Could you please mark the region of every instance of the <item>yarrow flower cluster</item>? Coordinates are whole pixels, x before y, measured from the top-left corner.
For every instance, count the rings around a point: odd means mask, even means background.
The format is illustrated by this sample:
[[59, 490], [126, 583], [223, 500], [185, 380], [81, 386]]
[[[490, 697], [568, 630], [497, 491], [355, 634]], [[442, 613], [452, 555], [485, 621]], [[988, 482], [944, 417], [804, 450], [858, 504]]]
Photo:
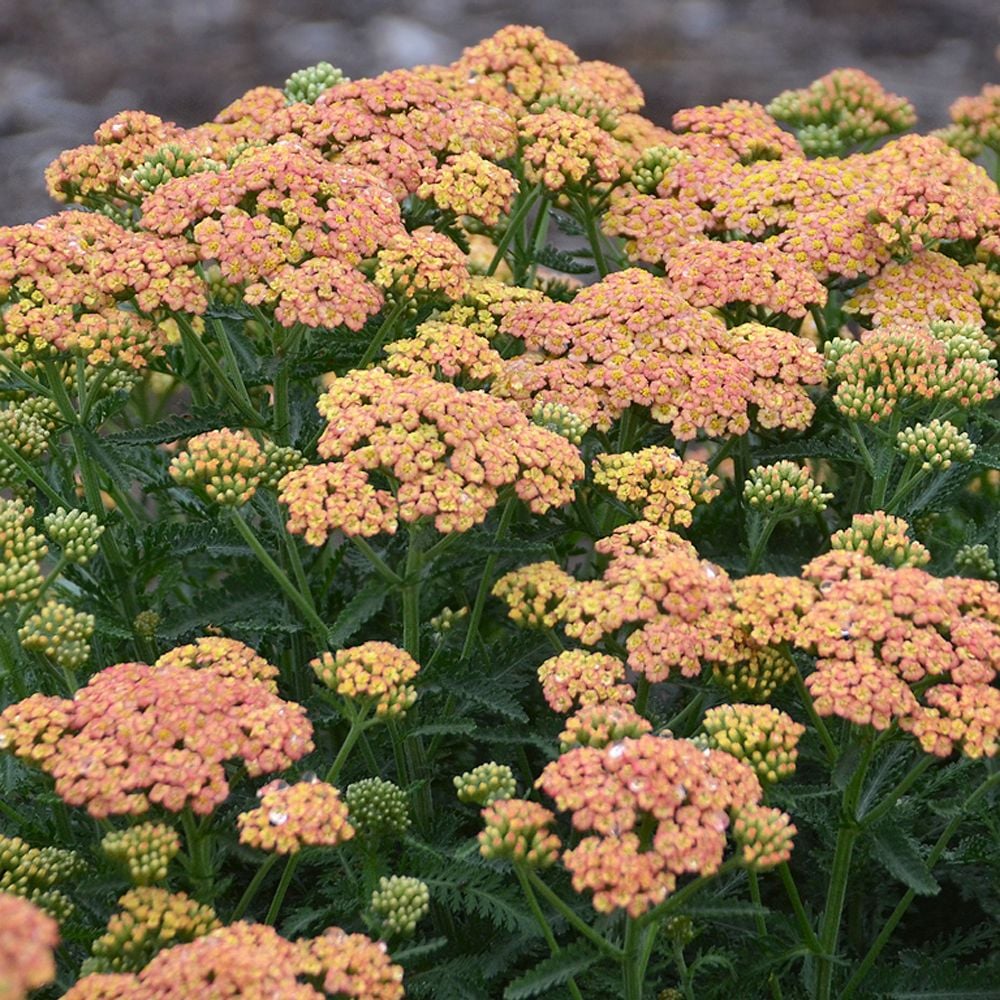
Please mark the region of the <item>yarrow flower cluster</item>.
[[128, 871], [130, 880], [137, 886], [148, 886], [165, 880], [170, 862], [178, 855], [181, 849], [180, 837], [172, 827], [162, 823], [145, 822], [122, 830], [113, 831], [105, 835], [101, 842], [101, 849], [107, 857], [123, 865]]
[[568, 650], [544, 661], [538, 669], [538, 676], [546, 702], [554, 711], [565, 714], [578, 707], [600, 704], [631, 702], [635, 696], [634, 688], [625, 682], [625, 665], [613, 656], [584, 650]]
[[918, 460], [923, 471], [948, 469], [954, 461], [968, 461], [975, 455], [976, 447], [967, 434], [961, 431], [949, 421], [935, 418], [926, 424], [919, 423], [898, 432], [896, 440], [897, 449], [908, 458]]
[[676, 439], [690, 440], [702, 429], [711, 435], [745, 433], [751, 424], [750, 411], [754, 407], [763, 426], [805, 428], [815, 412], [805, 387], [823, 381], [823, 363], [810, 341], [770, 328], [751, 326], [729, 332], [715, 315], [688, 302], [674, 285], [637, 268], [612, 274], [581, 291], [571, 303], [551, 302], [527, 303], [510, 311], [501, 324], [502, 331], [523, 341], [526, 353], [509, 359], [491, 391], [519, 401], [530, 411], [539, 401], [561, 403], [605, 431], [630, 405], [649, 406], [654, 419], [670, 425]]
[[9, 603], [26, 604], [36, 599], [40, 593], [44, 581], [41, 573], [40, 560], [47, 554], [47, 547], [42, 536], [37, 532], [30, 522], [35, 510], [18, 499], [7, 499], [0, 497], [0, 589], [0, 606]]
[[186, 450], [173, 458], [170, 465], [170, 474], [177, 484], [200, 490], [212, 502], [227, 506], [242, 506], [253, 497], [266, 465], [265, 456], [258, 442], [247, 432], [224, 429], [197, 435], [189, 440]]
[[127, 892], [118, 901], [120, 912], [111, 916], [105, 933], [93, 943], [90, 958], [83, 964], [83, 973], [138, 972], [158, 953], [164, 949], [192, 941], [207, 934], [221, 926], [213, 909], [192, 899], [183, 893], [173, 893], [159, 887], [140, 887]]
[[763, 514], [771, 517], [822, 512], [834, 494], [824, 492], [807, 470], [788, 460], [784, 460], [773, 465], [755, 467], [749, 471], [744, 489], [744, 498], [751, 507]]
[[80, 611], [53, 599], [49, 599], [25, 620], [18, 633], [23, 648], [37, 652], [49, 658], [55, 663], [71, 671], [79, 670], [90, 657], [90, 639], [95, 629], [95, 617], [91, 614]]
[[859, 514], [854, 516], [849, 527], [832, 534], [830, 540], [831, 549], [864, 553], [875, 561], [893, 567], [926, 565], [932, 557], [926, 547], [909, 537], [909, 525], [904, 519], [879, 511], [869, 514]]
[[784, 779], [794, 773], [798, 754], [797, 743], [805, 731], [805, 727], [795, 722], [785, 713], [768, 705], [732, 704], [709, 709], [704, 716], [703, 725], [710, 747], [724, 751], [751, 766], [761, 781], [771, 783]]
[[[924, 751], [944, 758], [957, 749], [971, 758], [996, 755], [1000, 735], [1000, 693], [992, 684], [1000, 665], [1000, 628], [996, 621], [996, 585], [955, 578], [938, 579], [915, 567], [886, 568], [862, 553], [834, 551], [805, 566], [804, 576], [819, 582], [819, 597], [801, 620], [795, 643], [817, 655], [816, 671], [805, 680], [820, 715], [835, 715], [882, 731], [895, 721], [918, 739]], [[927, 679], [934, 684], [919, 695], [917, 686]]]
[[24, 1000], [30, 992], [47, 985], [55, 979], [56, 969], [53, 952], [59, 940], [58, 924], [29, 901], [0, 891], [0, 995], [6, 1000]]
[[601, 702], [582, 707], [567, 718], [564, 730], [560, 734], [560, 750], [565, 752], [577, 746], [584, 746], [600, 748], [627, 738], [635, 738], [652, 731], [652, 724], [627, 703]]
[[59, 885], [71, 882], [82, 874], [86, 867], [81, 857], [71, 850], [54, 847], [34, 848], [19, 837], [0, 836], [0, 893], [9, 893], [26, 899], [60, 922], [71, 916], [75, 908], [72, 901]]
[[407, 682], [414, 680], [421, 667], [405, 650], [386, 642], [371, 641], [358, 646], [340, 650], [336, 653], [326, 652], [310, 663], [320, 682], [345, 698], [372, 703], [378, 715], [394, 716], [404, 713], [416, 700], [416, 689]]
[[[288, 529], [316, 545], [322, 545], [333, 530], [369, 536], [382, 532], [394, 532], [400, 520], [411, 523], [423, 517], [433, 518], [437, 531], [466, 531], [484, 519], [495, 504], [500, 490], [508, 485], [535, 514], [566, 503], [572, 496], [572, 484], [584, 473], [578, 451], [565, 439], [533, 424], [513, 405], [478, 391], [462, 392], [454, 386], [420, 374], [399, 379], [380, 368], [358, 371], [333, 381], [317, 406], [328, 422], [318, 442], [319, 455], [330, 462], [289, 473], [281, 482], [280, 497], [289, 510]], [[398, 484], [393, 493], [371, 483], [375, 470], [386, 472]]]
[[720, 751], [702, 751], [687, 741], [644, 735], [636, 739], [626, 739], [601, 749], [586, 747], [572, 749], [546, 767], [537, 785], [555, 800], [558, 809], [570, 812], [574, 829], [587, 835], [561, 857], [571, 874], [576, 892], [592, 891], [595, 910], [605, 914], [621, 908], [636, 918], [674, 892], [678, 877], [688, 874], [710, 874], [719, 869], [726, 846], [726, 832], [735, 811], [759, 804], [763, 791], [751, 767]]
[[557, 818], [551, 811], [538, 803], [522, 799], [509, 798], [496, 801], [482, 810], [484, 829], [479, 835], [480, 853], [489, 860], [503, 860], [533, 868], [546, 868], [556, 862], [561, 845], [559, 837], [549, 829]]
[[719, 493], [718, 482], [704, 463], [692, 460], [684, 461], [670, 448], [655, 446], [633, 453], [599, 455], [594, 461], [594, 482], [606, 488], [620, 500], [635, 506], [642, 520], [668, 527], [690, 526], [694, 509], [700, 503], [708, 503]]
[[478, 766], [470, 771], [457, 776], [453, 779], [459, 801], [486, 806], [500, 800], [512, 798], [516, 791], [516, 782], [510, 766], [489, 762]]
[[179, 667], [193, 669], [205, 669], [221, 676], [234, 678], [245, 681], [252, 680], [259, 682], [273, 692], [277, 693], [276, 679], [279, 673], [278, 668], [259, 655], [255, 650], [240, 641], [220, 636], [203, 636], [190, 643], [175, 647], [158, 658], [154, 666], [158, 668], [167, 667]]
[[63, 557], [74, 564], [84, 564], [96, 555], [99, 549], [99, 540], [105, 529], [99, 522], [98, 515], [81, 509], [68, 509], [59, 507], [44, 517], [43, 522], [47, 537], [60, 547]]
[[389, 781], [375, 777], [360, 780], [347, 787], [344, 799], [348, 807], [349, 820], [360, 837], [372, 839], [385, 838], [399, 838], [409, 827], [411, 822], [407, 795], [400, 787]]
[[259, 789], [257, 794], [260, 804], [257, 808], [241, 813], [237, 818], [241, 843], [278, 854], [294, 854], [304, 847], [334, 847], [354, 837], [354, 829], [347, 820], [348, 810], [335, 787], [311, 775], [292, 785], [280, 779], [273, 781]]
[[379, 919], [382, 927], [388, 936], [395, 935], [407, 936], [413, 934], [417, 924], [429, 911], [430, 896], [427, 884], [416, 878], [408, 876], [383, 877], [379, 878], [379, 886], [371, 895], [371, 909]]
[[575, 579], [553, 561], [531, 564], [512, 571], [501, 577], [494, 586], [492, 594], [507, 603], [509, 616], [516, 624], [526, 627], [540, 627], [551, 628], [559, 622], [562, 603]]
[[155, 804], [174, 812], [187, 807], [204, 816], [229, 796], [225, 761], [239, 758], [251, 776], [282, 770], [313, 749], [311, 726], [302, 707], [283, 701], [257, 680], [218, 675], [212, 669], [121, 663], [95, 674], [72, 700], [34, 695], [0, 712], [0, 747], [39, 767], [55, 778], [57, 794], [71, 805], [84, 806], [95, 819], [119, 814], [142, 815]]

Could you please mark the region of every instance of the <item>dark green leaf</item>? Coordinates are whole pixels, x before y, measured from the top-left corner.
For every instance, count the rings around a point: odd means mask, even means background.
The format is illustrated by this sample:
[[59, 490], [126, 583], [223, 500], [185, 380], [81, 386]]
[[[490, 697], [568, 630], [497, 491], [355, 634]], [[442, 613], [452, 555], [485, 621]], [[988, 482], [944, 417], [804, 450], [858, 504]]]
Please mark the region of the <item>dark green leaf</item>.
[[595, 954], [593, 949], [580, 941], [564, 949], [557, 954], [544, 959], [528, 972], [509, 984], [504, 993], [504, 1000], [524, 1000], [538, 995], [555, 986], [564, 984], [571, 978], [584, 971], [596, 962], [599, 956]]
[[380, 611], [391, 591], [391, 586], [379, 578], [372, 578], [343, 608], [329, 631], [328, 642], [335, 647], [341, 646], [349, 639], [366, 623]]
[[933, 877], [926, 864], [906, 834], [894, 823], [887, 823], [877, 827], [873, 832], [873, 853], [889, 873], [919, 895], [936, 895], [940, 890], [940, 886]]

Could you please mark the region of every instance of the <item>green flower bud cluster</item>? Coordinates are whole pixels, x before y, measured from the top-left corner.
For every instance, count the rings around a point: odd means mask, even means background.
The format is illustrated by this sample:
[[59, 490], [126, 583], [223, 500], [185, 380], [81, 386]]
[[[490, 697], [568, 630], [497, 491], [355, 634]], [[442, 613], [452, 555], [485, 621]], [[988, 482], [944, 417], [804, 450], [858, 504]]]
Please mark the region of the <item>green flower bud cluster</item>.
[[833, 337], [823, 346], [823, 351], [825, 370], [828, 379], [832, 379], [836, 376], [837, 366], [841, 359], [856, 350], [858, 341], [848, 337]]
[[355, 782], [346, 789], [344, 798], [349, 810], [349, 819], [360, 837], [372, 839], [399, 837], [409, 828], [411, 821], [409, 814], [407, 795], [400, 787], [388, 781], [375, 777]]
[[926, 547], [908, 536], [909, 524], [903, 519], [878, 510], [871, 514], [859, 514], [854, 516], [849, 527], [834, 533], [830, 539], [831, 549], [862, 552], [878, 562], [896, 568], [907, 566], [922, 566], [929, 562], [931, 557]]
[[296, 448], [289, 446], [283, 446], [268, 440], [263, 445], [263, 453], [265, 465], [260, 475], [260, 486], [264, 488], [275, 489], [282, 478], [289, 472], [302, 468], [306, 463], [305, 456]]
[[140, 971], [161, 949], [190, 942], [221, 926], [213, 909], [192, 899], [183, 893], [172, 893], [158, 887], [141, 887], [128, 891], [117, 901], [123, 912], [112, 915], [108, 923], [106, 933], [94, 941], [90, 958], [83, 963], [82, 974]]
[[221, 168], [221, 164], [206, 157], [197, 151], [183, 148], [175, 144], [167, 144], [157, 150], [132, 171], [130, 178], [131, 183], [147, 193], [152, 191], [173, 178], [183, 177], [209, 170], [218, 172]]
[[957, 427], [948, 421], [935, 419], [926, 424], [917, 424], [898, 433], [896, 438], [897, 448], [904, 456], [921, 460], [921, 467], [924, 471], [949, 469], [953, 461], [969, 461], [977, 449], [966, 433], [959, 431]]
[[577, 446], [581, 444], [583, 437], [591, 427], [591, 423], [576, 414], [570, 409], [562, 404], [551, 402], [540, 402], [535, 405], [532, 415], [532, 422], [559, 435]]
[[0, 498], [0, 606], [9, 603], [29, 603], [39, 596], [43, 582], [39, 562], [47, 552], [47, 547], [43, 538], [30, 523], [34, 510], [20, 500]]
[[987, 580], [997, 580], [997, 565], [990, 553], [988, 545], [984, 544], [967, 544], [958, 549], [955, 555], [955, 566], [959, 573], [964, 576]]
[[948, 126], [934, 130], [929, 133], [957, 151], [963, 156], [970, 159], [975, 159], [983, 152], [984, 146], [975, 128], [958, 123], [954, 123]]
[[241, 301], [241, 291], [239, 286], [229, 283], [224, 276], [218, 264], [214, 262], [203, 267], [203, 276], [207, 285], [208, 298], [216, 305], [229, 306], [236, 306]]
[[807, 469], [786, 460], [767, 466], [758, 466], [750, 470], [744, 489], [744, 498], [751, 507], [768, 516], [790, 517], [799, 513], [822, 512], [833, 495], [825, 492], [812, 478]]
[[[49, 422], [23, 404], [6, 407], [0, 411], [0, 440], [27, 462], [32, 462], [42, 456], [48, 447], [52, 429]], [[23, 475], [16, 464], [0, 451], [0, 485], [13, 485], [22, 481]]]
[[74, 564], [84, 564], [99, 551], [99, 540], [105, 529], [100, 523], [97, 515], [81, 509], [68, 510], [62, 507], [58, 508], [44, 517], [43, 522], [46, 533], [50, 539], [60, 547], [65, 558]]
[[170, 465], [170, 475], [178, 484], [199, 490], [212, 502], [227, 506], [242, 506], [253, 497], [266, 465], [264, 453], [257, 441], [248, 432], [241, 430], [220, 429], [189, 438], [187, 450], [175, 456]]
[[696, 935], [694, 922], [690, 917], [681, 915], [670, 918], [663, 923], [663, 934], [671, 941], [683, 945], [689, 944]]
[[0, 834], [0, 891], [23, 897], [29, 900], [60, 922], [72, 915], [74, 907], [68, 896], [53, 886], [77, 878], [86, 868], [76, 852], [53, 847], [34, 848], [18, 837], [6, 837]]
[[407, 936], [413, 933], [417, 924], [429, 911], [429, 891], [427, 885], [417, 878], [405, 876], [380, 877], [378, 889], [373, 892], [371, 899], [371, 909], [379, 919], [386, 936], [398, 935]]
[[460, 801], [484, 806], [489, 805], [498, 800], [512, 798], [516, 792], [516, 781], [510, 766], [489, 762], [480, 765], [470, 771], [457, 776], [453, 780]]
[[155, 637], [157, 629], [161, 621], [161, 617], [159, 613], [153, 610], [145, 610], [137, 614], [132, 624], [135, 634], [142, 638], [151, 639]]
[[530, 105], [529, 109], [532, 114], [539, 114], [552, 107], [589, 119], [605, 131], [612, 132], [618, 127], [619, 119], [615, 112], [590, 95], [576, 92], [564, 92], [544, 95]]
[[845, 139], [838, 128], [827, 123], [819, 123], [805, 126], [797, 132], [798, 141], [807, 155], [815, 157], [830, 157], [840, 155], [845, 147]]
[[738, 662], [720, 662], [713, 665], [713, 680], [729, 691], [735, 701], [761, 704], [769, 702], [775, 691], [792, 680], [795, 673], [795, 666], [781, 651], [769, 647], [749, 648], [746, 660]]
[[102, 849], [108, 858], [125, 866], [133, 883], [138, 886], [146, 886], [166, 879], [170, 861], [180, 852], [181, 842], [178, 833], [167, 824], [146, 822], [122, 831], [113, 831], [107, 834], [101, 842]]
[[77, 670], [86, 663], [90, 654], [90, 638], [94, 633], [95, 621], [93, 614], [78, 611], [56, 600], [49, 600], [38, 610], [31, 614], [17, 633], [24, 649], [40, 653], [69, 670]]
[[631, 169], [630, 182], [641, 194], [655, 194], [658, 187], [667, 173], [688, 156], [684, 151], [676, 147], [660, 145], [646, 148]]
[[938, 320], [930, 323], [930, 333], [945, 344], [947, 360], [952, 361], [963, 359], [985, 362], [989, 362], [996, 347], [993, 341], [982, 329], [971, 324], [964, 324], [955, 322]]
[[433, 632], [439, 637], [449, 632], [463, 619], [468, 615], [468, 608], [464, 607], [456, 611], [446, 606], [436, 615], [429, 620], [429, 624]]
[[288, 104], [301, 102], [313, 104], [322, 93], [340, 83], [349, 81], [340, 69], [325, 61], [321, 61], [315, 65], [298, 70], [291, 74], [285, 83], [284, 94]]

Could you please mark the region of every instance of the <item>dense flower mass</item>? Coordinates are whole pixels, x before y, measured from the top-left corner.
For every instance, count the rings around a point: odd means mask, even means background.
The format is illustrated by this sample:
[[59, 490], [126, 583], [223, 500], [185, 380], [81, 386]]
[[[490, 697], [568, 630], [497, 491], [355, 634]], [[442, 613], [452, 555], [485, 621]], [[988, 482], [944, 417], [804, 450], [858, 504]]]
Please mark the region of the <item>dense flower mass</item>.
[[[320, 457], [331, 460], [328, 465], [308, 466], [287, 475], [281, 483], [281, 498], [289, 510], [288, 530], [303, 534], [309, 543], [321, 545], [333, 530], [368, 536], [396, 530], [399, 520], [409, 524], [423, 517], [433, 518], [437, 531], [467, 531], [486, 517], [504, 487], [512, 486], [515, 494], [537, 514], [570, 500], [573, 482], [584, 474], [578, 451], [566, 440], [530, 422], [517, 407], [478, 391], [465, 392], [423, 374], [397, 378], [380, 368], [357, 371], [333, 381], [317, 406], [328, 422], [317, 445]], [[393, 492], [373, 486], [376, 472], [389, 476], [396, 486]]]
[[577, 891], [591, 890], [598, 913], [622, 909], [637, 917], [667, 897], [676, 888], [677, 878], [686, 874], [709, 874], [721, 866], [731, 812], [759, 803], [762, 788], [750, 767], [715, 749], [704, 753], [688, 741], [645, 735], [635, 739], [624, 739], [604, 748], [582, 747], [570, 750], [545, 768], [537, 785], [556, 801], [558, 809], [571, 812], [573, 828], [588, 835], [562, 856]]
[[292, 854], [306, 846], [334, 847], [354, 837], [354, 829], [347, 820], [348, 811], [335, 787], [312, 776], [292, 785], [280, 779], [270, 782], [258, 791], [259, 806], [237, 816], [241, 843], [281, 854]]
[[[803, 616], [795, 642], [816, 653], [816, 671], [805, 680], [819, 712], [883, 730], [894, 722], [917, 737], [926, 752], [945, 757], [957, 749], [969, 757], [994, 756], [1000, 739], [1000, 692], [992, 685], [1000, 666], [1000, 628], [996, 618], [996, 584], [977, 584], [975, 591], [961, 578], [936, 578], [910, 565], [895, 570], [878, 564], [865, 554], [832, 552], [807, 566], [804, 574], [820, 581], [818, 599]], [[922, 695], [923, 681], [934, 682]]]
[[346, 698], [372, 702], [379, 714], [396, 715], [411, 705], [416, 697], [416, 691], [408, 682], [414, 679], [420, 670], [420, 665], [404, 650], [387, 642], [371, 641], [360, 646], [342, 649], [335, 654], [325, 653], [310, 663], [321, 683]]
[[116, 814], [142, 815], [155, 804], [176, 813], [187, 806], [197, 813], [208, 814], [230, 794], [224, 762], [239, 758], [252, 776], [282, 770], [312, 749], [312, 728], [302, 707], [281, 700], [259, 681], [216, 673], [213, 669], [122, 663], [98, 672], [72, 700], [34, 696], [6, 708], [0, 716], [0, 746], [41, 767], [56, 780], [56, 792], [70, 805], [85, 806], [97, 819]]
[[56, 972], [53, 951], [59, 940], [58, 925], [30, 902], [0, 891], [0, 996], [5, 1000], [23, 1000], [29, 992], [43, 987], [54, 979]]
[[580, 650], [570, 650], [544, 661], [538, 669], [538, 676], [546, 702], [556, 712], [567, 713], [578, 707], [599, 704], [628, 702], [634, 699], [634, 690], [625, 681], [625, 666], [620, 660], [608, 655]]

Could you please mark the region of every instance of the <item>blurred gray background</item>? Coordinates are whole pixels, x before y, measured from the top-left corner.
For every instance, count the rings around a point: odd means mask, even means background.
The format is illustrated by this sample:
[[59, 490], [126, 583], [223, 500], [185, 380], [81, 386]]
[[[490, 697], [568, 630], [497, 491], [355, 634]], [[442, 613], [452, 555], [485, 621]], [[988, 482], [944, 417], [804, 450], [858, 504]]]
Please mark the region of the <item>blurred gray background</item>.
[[1000, 38], [1000, 4], [995, 0], [610, 0], [606, 2], [562, 3], [557, 0], [400, 0], [0, 0], [0, 225], [30, 221], [53, 210], [42, 181], [43, 167], [63, 149], [91, 141], [94, 127], [118, 110], [137, 107], [186, 126], [202, 122], [253, 85], [282, 85], [290, 71], [326, 59], [354, 78], [396, 67], [454, 60], [462, 49], [509, 23], [536, 24], [574, 48], [584, 58], [600, 58], [627, 67], [647, 93], [648, 115], [663, 125], [677, 108], [736, 97], [766, 101], [783, 89], [803, 85], [836, 66], [858, 66], [915, 103], [924, 129], [944, 124], [951, 100], [1000, 79], [996, 48]]

